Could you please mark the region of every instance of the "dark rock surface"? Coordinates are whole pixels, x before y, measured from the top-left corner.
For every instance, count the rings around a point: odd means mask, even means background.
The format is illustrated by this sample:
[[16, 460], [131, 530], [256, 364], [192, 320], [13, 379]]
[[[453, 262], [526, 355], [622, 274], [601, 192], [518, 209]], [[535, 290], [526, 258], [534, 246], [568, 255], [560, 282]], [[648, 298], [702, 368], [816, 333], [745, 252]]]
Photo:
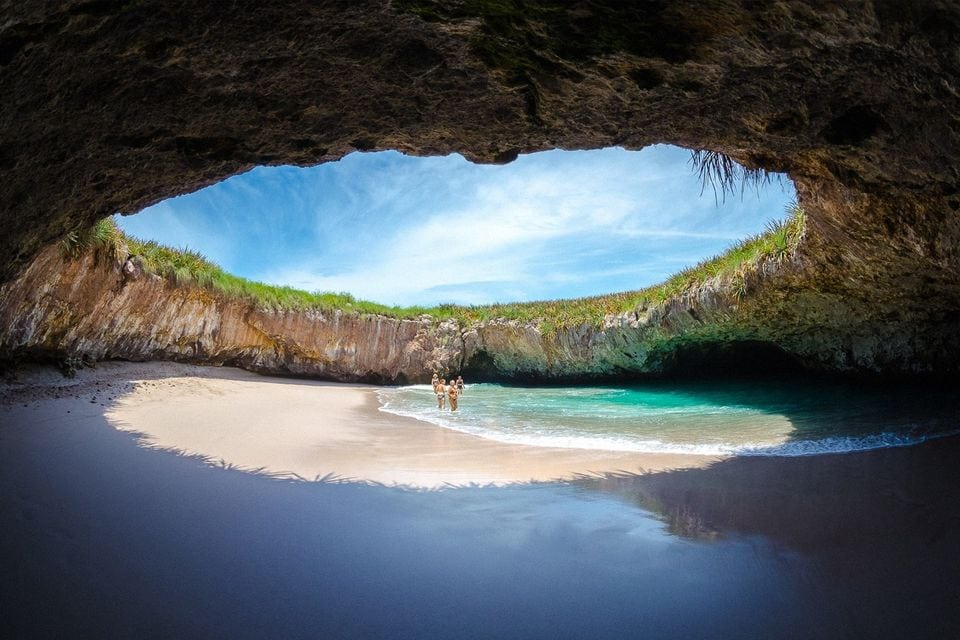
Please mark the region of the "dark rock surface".
[[188, 192], [259, 164], [313, 164], [337, 159], [354, 150], [394, 149], [421, 155], [457, 152], [482, 162], [507, 162], [519, 153], [551, 148], [641, 147], [658, 141], [722, 152], [747, 166], [789, 172], [808, 216], [809, 228], [795, 271], [758, 299], [746, 299], [762, 326], [797, 327], [792, 340], [827, 340], [854, 365], [883, 355], [883, 367], [908, 371], [957, 369], [960, 295], [960, 2], [939, 0], [853, 2], [714, 0], [560, 2], [556, 0], [365, 1], [188, 3], [153, 0], [0, 1], [0, 150], [0, 281], [17, 276], [44, 245], [116, 211], [133, 212], [166, 197]]

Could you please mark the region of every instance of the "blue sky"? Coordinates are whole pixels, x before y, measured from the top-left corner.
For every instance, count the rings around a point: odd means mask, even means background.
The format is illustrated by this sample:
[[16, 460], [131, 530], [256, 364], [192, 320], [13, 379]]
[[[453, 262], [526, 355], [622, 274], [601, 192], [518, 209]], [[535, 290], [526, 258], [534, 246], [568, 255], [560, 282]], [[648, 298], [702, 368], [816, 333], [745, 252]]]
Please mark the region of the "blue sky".
[[522, 156], [505, 166], [474, 165], [457, 155], [416, 159], [394, 152], [354, 153], [337, 162], [307, 168], [263, 166], [193, 193], [163, 201], [136, 215], [116, 218], [122, 229], [138, 237], [197, 250], [232, 273], [252, 279], [315, 291], [347, 291], [360, 298], [390, 304], [482, 303], [575, 297], [635, 289], [657, 283], [683, 268], [718, 253], [737, 240], [762, 230], [770, 219], [779, 218], [796, 195], [788, 179], [717, 202], [709, 186], [703, 194], [685, 149], [660, 145], [641, 150], [552, 151]]

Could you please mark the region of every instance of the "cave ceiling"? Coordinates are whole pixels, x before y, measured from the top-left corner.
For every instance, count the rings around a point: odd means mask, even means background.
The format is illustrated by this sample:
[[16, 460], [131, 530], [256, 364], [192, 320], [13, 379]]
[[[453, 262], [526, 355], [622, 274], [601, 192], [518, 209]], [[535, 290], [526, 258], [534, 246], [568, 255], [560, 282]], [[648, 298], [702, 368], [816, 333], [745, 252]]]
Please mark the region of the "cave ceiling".
[[[837, 253], [863, 282], [878, 279], [906, 254], [912, 256], [892, 271], [911, 274], [925, 265], [947, 281], [957, 272], [960, 129], [960, 5], [955, 2], [878, 0], [871, 2], [680, 0], [566, 2], [542, 0], [209, 2], [87, 0], [3, 2], [0, 28], [0, 215], [3, 219], [1, 280], [15, 275], [42, 246], [113, 212], [135, 212], [156, 201], [197, 189], [258, 165], [309, 165], [336, 160], [350, 152], [389, 149], [422, 156], [458, 152], [477, 162], [508, 162], [520, 153], [557, 148], [641, 147], [659, 142], [723, 152], [746, 166], [789, 172], [812, 219], [811, 259], [826, 267]], [[869, 250], [886, 246], [876, 261]]]

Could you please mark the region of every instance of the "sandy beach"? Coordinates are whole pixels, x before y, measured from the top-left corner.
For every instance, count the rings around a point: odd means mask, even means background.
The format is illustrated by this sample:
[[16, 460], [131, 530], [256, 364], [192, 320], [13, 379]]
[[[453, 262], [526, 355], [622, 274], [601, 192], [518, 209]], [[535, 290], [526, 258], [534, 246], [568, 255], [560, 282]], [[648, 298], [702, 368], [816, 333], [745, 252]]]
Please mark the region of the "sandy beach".
[[628, 453], [523, 446], [501, 443], [380, 411], [375, 387], [267, 377], [236, 369], [203, 367], [165, 363], [119, 365], [108, 363], [93, 371], [80, 371], [79, 383], [96, 388], [111, 383], [120, 385], [103, 405], [108, 422], [118, 429], [136, 433], [143, 445], [206, 458], [212, 463], [284, 477], [338, 479], [431, 488], [448, 485], [493, 484], [564, 479], [615, 472], [635, 473], [702, 466], [717, 459], [708, 456]]
[[[264, 378], [238, 371], [157, 364], [104, 363], [69, 380], [50, 369], [32, 368], [0, 386], [0, 555], [6, 574], [0, 585], [0, 636], [12, 638], [580, 638], [717, 638], [958, 637], [956, 574], [960, 573], [959, 437], [945, 438], [916, 446], [847, 454], [788, 458], [735, 457], [670, 471], [583, 477], [572, 481], [478, 486], [463, 483], [504, 482], [655, 464], [646, 457], [596, 457], [596, 452], [536, 451], [489, 442], [378, 412], [372, 388]], [[462, 486], [427, 491], [362, 482], [302, 482], [293, 473], [309, 478], [329, 473], [426, 486], [452, 481]]]

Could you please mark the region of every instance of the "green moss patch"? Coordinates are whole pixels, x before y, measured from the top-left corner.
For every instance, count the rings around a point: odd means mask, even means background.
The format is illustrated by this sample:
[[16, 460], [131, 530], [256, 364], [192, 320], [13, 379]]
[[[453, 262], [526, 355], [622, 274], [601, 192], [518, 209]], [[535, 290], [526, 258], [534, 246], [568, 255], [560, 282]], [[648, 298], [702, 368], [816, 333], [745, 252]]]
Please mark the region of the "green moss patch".
[[456, 2], [437, 0], [395, 0], [392, 5], [400, 11], [415, 14], [428, 21], [445, 22], [478, 18], [482, 25], [474, 46], [486, 63], [497, 68], [518, 71], [533, 71], [543, 67], [545, 54], [574, 62], [580, 62], [596, 56], [622, 51], [648, 58], [659, 58], [672, 62], [682, 62], [692, 57], [696, 32], [671, 0], [569, 2], [557, 0], [463, 0]]

